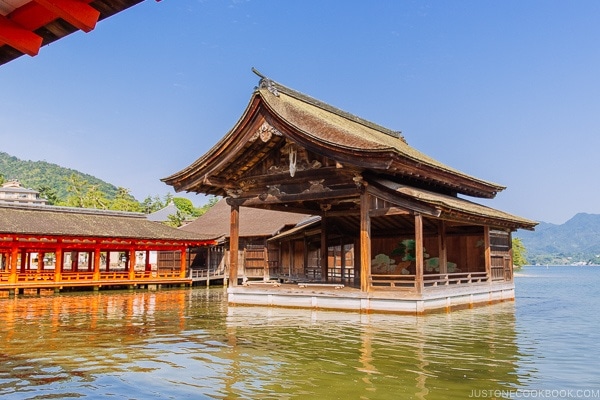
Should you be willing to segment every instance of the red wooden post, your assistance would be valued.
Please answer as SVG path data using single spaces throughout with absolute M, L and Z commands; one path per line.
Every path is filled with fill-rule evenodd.
M 135 278 L 135 261 L 136 263 L 135 249 L 130 249 L 128 255 L 129 253 L 128 260 L 128 269 L 129 275 L 128 275 L 130 280 L 134 280 Z
M 181 255 L 180 256 L 180 278 L 185 278 L 186 274 L 187 260 L 186 248 L 184 247 L 183 246 L 180 250 Z
M 27 263 L 28 259 L 28 255 L 27 251 L 23 249 L 22 251 L 21 249 L 20 269 L 21 274 L 26 272 Z
M 96 248 L 94 251 L 93 266 L 93 279 L 98 281 L 99 279 L 100 281 L 100 267 L 101 253 L 100 248 Z
M 17 267 L 19 250 L 16 246 L 11 249 L 10 260 L 10 268 L 9 283 L 16 283 L 17 281 Z
M 145 271 L 147 272 L 151 271 L 150 255 L 150 251 L 148 250 L 146 250 L 145 255 Z
M 55 281 L 59 283 L 62 279 L 63 261 L 64 263 L 63 256 L 63 251 L 61 247 L 58 247 L 55 252 Z

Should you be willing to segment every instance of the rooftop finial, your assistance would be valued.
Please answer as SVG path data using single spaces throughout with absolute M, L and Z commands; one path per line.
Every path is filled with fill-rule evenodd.
M 265 88 L 276 97 L 279 97 L 279 93 L 275 85 L 274 81 L 273 81 L 261 73 L 253 67 L 251 71 L 261 78 L 259 82 L 258 88 Z

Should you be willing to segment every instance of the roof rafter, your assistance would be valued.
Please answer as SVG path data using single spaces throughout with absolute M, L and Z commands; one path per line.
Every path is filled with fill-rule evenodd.
M 34 33 L 15 22 L 5 17 L 0 15 L 0 41 L 12 47 L 25 54 L 32 56 L 37 55 L 42 44 L 42 37 Z
M 75 27 L 85 32 L 89 32 L 94 29 L 97 22 L 100 16 L 100 12 L 89 5 L 86 1 L 72 0 L 35 0 L 36 3 L 49 10 Z

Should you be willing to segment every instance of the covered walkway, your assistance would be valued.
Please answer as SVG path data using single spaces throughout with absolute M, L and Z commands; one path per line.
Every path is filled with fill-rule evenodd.
M 191 284 L 191 279 L 187 275 L 187 249 L 192 246 L 196 247 L 215 244 L 214 238 L 182 231 L 146 219 L 144 214 L 61 207 L 0 204 L 0 220 L 4 221 L 0 229 L 0 289 L 9 291 L 45 288 L 59 290 L 66 287 L 91 287 L 124 286 L 133 287 L 152 284 L 162 285 Z M 159 250 L 178 251 L 181 255 L 179 268 L 159 269 L 150 263 L 150 253 Z

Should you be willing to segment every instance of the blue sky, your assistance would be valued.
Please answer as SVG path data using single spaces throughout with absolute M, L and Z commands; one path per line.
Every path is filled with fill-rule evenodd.
M 234 125 L 246 106 L 258 78 L 251 71 L 252 67 L 288 86 L 391 129 L 402 131 L 411 146 L 463 172 L 507 186 L 493 201 L 473 200 L 534 220 L 562 223 L 578 212 L 600 213 L 600 189 L 597 176 L 600 164 L 600 2 L 594 1 L 336 1 L 149 0 L 99 23 L 91 33 L 78 32 L 41 49 L 37 57 L 22 57 L 0 67 L 0 150 L 23 159 L 43 160 L 85 172 L 127 189 L 140 200 L 149 195 L 164 195 L 172 190 L 159 180 L 185 167 L 203 154 Z M 189 196 L 197 205 L 205 203 L 204 196 Z

